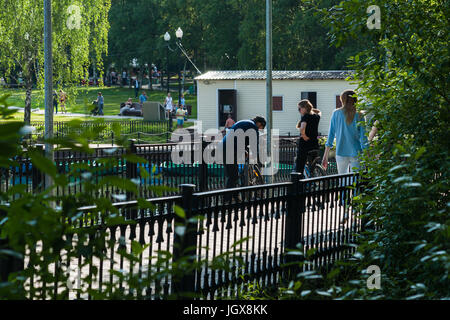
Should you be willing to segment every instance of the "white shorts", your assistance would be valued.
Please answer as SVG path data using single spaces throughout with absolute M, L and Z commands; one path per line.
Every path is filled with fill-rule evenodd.
M 344 157 L 336 155 L 336 162 L 337 164 L 338 174 L 343 174 L 352 172 L 356 171 L 354 169 L 360 169 L 360 163 L 357 157 Z

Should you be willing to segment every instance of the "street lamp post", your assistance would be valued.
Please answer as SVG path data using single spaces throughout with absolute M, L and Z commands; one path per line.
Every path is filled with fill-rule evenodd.
M 267 132 L 267 155 L 269 159 L 271 167 L 270 170 L 269 183 L 273 183 L 273 167 L 271 150 L 272 142 L 272 138 L 271 131 L 273 127 L 272 111 L 273 107 L 272 82 L 272 0 L 266 0 L 266 103 L 267 125 L 266 124 Z
M 186 58 L 197 71 L 200 75 L 202 73 L 201 72 L 194 63 L 189 57 L 181 42 L 183 36 L 183 32 L 181 28 L 179 27 L 175 32 L 177 39 L 176 43 L 177 47 L 183 54 Z M 168 68 L 168 58 L 169 50 L 173 52 L 177 50 L 176 48 L 174 49 L 170 48 L 169 42 L 171 38 L 169 33 L 167 31 L 164 36 L 164 40 L 166 41 L 167 51 L 167 70 Z M 179 105 L 181 102 L 181 85 L 180 83 L 181 71 L 178 72 L 179 90 Z M 183 89 L 184 91 L 184 86 L 185 68 L 187 67 L 184 67 L 183 78 Z M 168 80 L 168 85 L 167 92 L 169 92 L 169 77 Z
M 168 70 L 169 68 L 169 57 L 168 59 L 169 54 L 169 50 L 174 51 L 177 49 L 171 49 L 170 46 L 169 42 L 171 38 L 169 32 L 166 32 L 164 36 L 164 40 L 166 41 L 167 53 L 167 71 L 168 75 L 167 88 L 167 93 L 169 93 L 169 84 L 170 74 Z M 176 30 L 175 34 L 177 38 L 176 44 L 179 49 L 181 50 L 182 44 L 181 46 L 181 41 L 183 36 L 183 32 L 181 28 L 180 27 Z M 178 87 L 179 95 L 178 104 L 182 103 L 181 102 L 181 95 L 180 70 L 178 73 Z
M 164 36 L 164 40 L 166 41 L 166 59 L 167 65 L 166 69 L 167 77 L 167 93 L 169 93 L 169 88 L 170 88 L 169 84 L 170 80 L 169 65 L 169 42 L 171 38 L 170 34 L 167 31 Z
M 45 78 L 45 140 L 53 138 L 53 92 L 52 51 L 52 5 L 50 0 L 44 0 L 44 56 Z M 45 156 L 53 163 L 53 143 L 45 142 Z M 53 181 L 49 174 L 45 174 L 45 188 L 51 188 Z
M 178 105 L 182 104 L 181 103 L 181 73 L 179 70 L 178 75 L 178 92 L 179 90 L 178 99 Z M 181 41 L 183 36 L 183 32 L 181 28 L 179 27 L 176 32 L 176 36 L 178 40 L 178 47 L 181 47 Z

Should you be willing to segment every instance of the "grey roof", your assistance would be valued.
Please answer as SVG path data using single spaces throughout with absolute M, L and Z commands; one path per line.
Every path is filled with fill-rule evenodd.
M 272 71 L 272 78 L 275 80 L 325 80 L 344 79 L 353 73 L 352 71 L 336 70 L 330 71 Z M 243 71 L 210 71 L 195 78 L 195 80 L 266 80 L 266 70 L 245 70 Z

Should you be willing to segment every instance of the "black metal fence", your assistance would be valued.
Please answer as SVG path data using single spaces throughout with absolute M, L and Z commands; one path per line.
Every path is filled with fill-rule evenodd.
M 284 263 L 293 261 L 293 256 L 286 255 L 289 250 L 303 248 L 305 252 L 315 249 L 309 264 L 303 265 L 298 271 L 327 268 L 338 259 L 347 258 L 355 249 L 350 245 L 355 239 L 355 234 L 363 229 L 359 214 L 351 199 L 361 191 L 363 184 L 358 174 L 337 175 L 301 180 L 299 174 L 293 173 L 290 182 L 225 190 L 196 193 L 196 185 L 181 185 L 182 195 L 146 200 L 153 205 L 143 208 L 135 201 L 113 205 L 127 222 L 106 227 L 96 206 L 79 208 L 80 218 L 72 223 L 79 228 L 93 227 L 99 229 L 94 243 L 110 243 L 99 257 L 80 256 L 62 262 L 78 271 L 81 279 L 93 279 L 89 287 L 100 292 L 110 289 L 107 283 L 117 283 L 125 294 L 130 294 L 143 299 L 159 299 L 185 291 L 200 294 L 200 299 L 214 299 L 237 296 L 239 292 L 245 292 L 245 285 L 258 283 L 264 289 L 278 284 L 289 275 L 289 269 L 284 267 Z M 197 263 L 194 272 L 175 279 L 169 271 L 162 276 L 152 278 L 151 272 L 158 273 L 164 268 L 170 271 L 172 264 L 182 258 L 182 252 L 192 252 Z M 126 281 L 116 275 L 120 273 L 153 280 L 149 285 L 136 291 L 128 291 Z M 48 289 L 47 298 L 55 297 L 64 285 L 31 280 L 28 285 L 38 292 L 43 285 Z M 185 234 L 176 233 L 175 221 L 181 221 L 175 212 L 175 205 L 182 207 L 189 222 Z M 133 240 L 149 247 L 138 254 L 137 260 L 127 260 L 133 253 Z M 154 260 L 158 252 L 169 252 L 169 258 L 162 264 Z M 90 299 L 89 293 L 83 296 L 76 290 L 71 290 L 69 298 Z M 213 261 L 222 256 L 222 268 L 214 267 Z M 26 265 L 31 268 L 30 262 L 26 260 Z
M 196 191 L 206 191 L 223 189 L 225 185 L 225 175 L 223 165 L 194 162 L 190 164 L 175 164 L 172 160 L 172 153 L 176 150 L 191 153 L 191 159 L 199 158 L 194 154 L 198 153 L 202 155 L 208 143 L 200 142 L 180 144 L 173 143 L 161 144 L 136 144 L 132 142 L 129 150 L 112 146 L 95 148 L 92 153 L 77 152 L 72 150 L 57 150 L 54 154 L 55 163 L 59 173 L 64 174 L 68 177 L 70 184 L 64 188 L 59 188 L 55 191 L 57 196 L 69 195 L 81 191 L 86 180 L 98 185 L 106 176 L 114 176 L 134 181 L 139 187 L 139 196 L 143 198 L 149 198 L 162 195 L 155 192 L 155 186 L 166 186 L 176 189 L 182 184 L 196 184 Z M 43 186 L 43 177 L 27 158 L 16 158 L 17 164 L 7 169 L 0 169 L 0 191 L 6 191 L 12 186 L 21 184 L 26 185 L 29 191 L 37 190 Z M 278 170 L 273 179 L 274 183 L 289 181 L 291 172 L 293 171 L 296 152 L 296 145 L 291 143 L 280 143 Z M 117 186 L 102 185 L 93 192 L 93 196 L 101 196 L 109 198 L 117 202 L 134 199 L 132 195 L 125 192 Z M 147 163 L 133 163 L 124 159 L 127 152 L 145 159 Z M 336 163 L 332 161 L 328 166 L 327 174 L 337 174 Z M 164 196 L 180 194 L 178 190 L 163 192 Z M 243 166 L 240 166 L 239 170 L 243 170 Z M 102 161 L 106 159 L 112 161 Z M 147 172 L 144 176 L 143 171 Z
M 168 121 L 153 121 L 133 120 L 111 121 L 106 120 L 101 122 L 89 121 L 84 121 L 80 122 L 79 128 L 76 128 L 67 121 L 54 121 L 54 136 L 58 138 L 65 137 L 70 133 L 79 132 L 83 132 L 90 129 L 96 129 L 103 128 L 102 129 L 98 136 L 99 141 L 103 141 L 105 142 L 114 140 L 114 136 L 113 125 L 120 126 L 121 135 L 137 135 L 137 133 L 144 135 L 158 135 L 168 141 L 170 135 L 172 122 Z M 36 129 L 35 130 L 32 135 L 38 140 L 42 140 L 44 138 L 45 128 L 45 121 L 33 121 L 29 124 Z

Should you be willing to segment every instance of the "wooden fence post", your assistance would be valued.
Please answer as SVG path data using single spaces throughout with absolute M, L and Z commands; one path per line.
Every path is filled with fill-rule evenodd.
M 285 242 L 284 263 L 302 262 L 303 258 L 299 259 L 300 255 L 293 255 L 287 254 L 289 250 L 299 250 L 297 244 L 303 242 L 302 236 L 303 222 L 303 216 L 306 209 L 306 196 L 304 192 L 304 181 L 300 180 L 302 174 L 295 172 L 291 172 L 291 186 L 289 187 L 288 200 L 285 229 Z M 298 266 L 290 266 L 288 269 L 288 278 L 295 274 L 298 272 Z
M 187 263 L 191 265 L 191 264 L 195 263 L 195 257 L 197 250 L 197 223 L 189 220 L 194 217 L 194 205 L 196 205 L 194 199 L 194 193 L 196 186 L 191 184 L 180 185 L 182 200 L 181 205 L 184 211 L 185 215 L 184 219 L 176 215 L 175 218 L 175 228 L 184 226 L 185 228 L 182 234 L 175 232 L 174 237 L 174 253 L 173 262 L 178 263 L 184 259 L 186 259 Z M 195 292 L 195 272 L 188 272 L 182 275 L 174 284 L 175 293 L 179 299 L 193 299 L 188 295 Z

